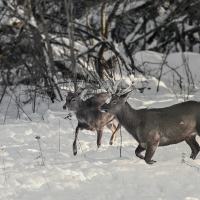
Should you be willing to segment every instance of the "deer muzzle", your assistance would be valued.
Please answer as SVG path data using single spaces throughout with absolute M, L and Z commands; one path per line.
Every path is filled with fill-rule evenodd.
M 107 105 L 109 104 L 104 103 L 106 104 L 104 104 L 100 107 L 100 111 L 103 112 L 108 112 Z
M 65 110 L 69 110 L 70 109 L 66 104 L 66 102 L 63 106 L 64 111 Z

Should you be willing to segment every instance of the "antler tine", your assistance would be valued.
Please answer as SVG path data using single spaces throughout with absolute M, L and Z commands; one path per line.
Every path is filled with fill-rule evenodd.
M 83 81 L 82 79 L 82 83 L 80 87 L 78 88 L 77 92 L 77 94 L 82 87 L 83 85 Z
M 116 95 L 120 96 L 121 93 L 121 89 L 118 90 L 118 88 L 115 94 Z
M 110 97 L 106 100 L 106 103 L 108 103 L 112 97 L 112 93 L 113 95 L 112 90 L 111 88 L 108 88 L 107 92 L 108 92 Z
M 113 90 L 113 94 L 115 94 L 117 92 L 117 88 L 119 84 L 122 80 L 122 77 L 117 84 L 115 86 Z
M 119 91 L 119 94 L 117 95 L 122 95 L 120 94 L 124 93 L 129 90 L 132 85 L 132 81 L 130 81 L 130 83 L 128 87 L 129 88 L 127 88 L 123 90 L 123 89 Z
M 114 90 L 111 88 L 110 87 L 110 92 L 108 93 L 114 94 Z M 112 79 L 113 87 L 115 84 L 114 77 L 113 75 Z
M 71 93 L 71 80 L 70 78 L 69 85 L 69 90 Z

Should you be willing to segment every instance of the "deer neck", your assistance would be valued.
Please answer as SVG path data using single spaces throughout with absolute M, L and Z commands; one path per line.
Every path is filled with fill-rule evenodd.
M 76 111 L 74 112 L 77 118 L 80 122 L 85 123 L 85 119 L 87 115 L 86 114 L 87 108 L 86 110 L 85 102 L 82 100 L 80 100 L 79 105 Z
M 130 132 L 129 130 L 131 130 L 136 127 L 136 126 L 140 121 L 139 117 L 137 115 L 137 111 L 134 109 L 126 102 L 117 113 L 116 116 L 116 117 L 121 125 L 124 126 L 125 129 Z

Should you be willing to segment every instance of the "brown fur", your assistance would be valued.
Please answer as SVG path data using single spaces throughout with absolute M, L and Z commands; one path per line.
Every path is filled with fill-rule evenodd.
M 112 144 L 114 139 L 115 141 L 117 136 L 117 131 L 119 130 L 120 126 L 120 124 L 116 127 L 113 122 L 114 118 L 115 119 L 114 115 L 108 113 L 104 113 L 100 112 L 99 108 L 102 106 L 109 97 L 109 94 L 106 92 L 103 93 L 97 94 L 90 98 L 85 101 L 84 102 L 81 98 L 81 93 L 77 94 L 78 93 L 69 93 L 67 97 L 66 98 L 66 102 L 64 106 L 63 105 L 63 109 L 66 109 L 67 106 L 69 110 L 75 111 L 74 112 L 78 120 L 78 124 L 76 128 L 75 137 L 73 145 L 73 154 L 76 155 L 77 153 L 77 146 L 76 141 L 77 143 L 78 134 L 81 130 L 86 129 L 92 131 L 97 131 L 97 146 L 100 147 L 103 133 L 104 126 L 107 126 L 113 133 L 113 134 L 110 140 L 110 144 Z
M 166 108 L 152 109 L 144 109 L 136 110 L 131 107 L 126 101 L 130 93 L 125 94 L 120 96 L 114 95 L 111 100 L 109 104 L 105 104 L 100 108 L 103 110 L 114 115 L 122 126 L 136 139 L 139 144 L 135 151 L 136 155 L 140 158 L 145 160 L 147 164 L 152 164 L 154 161 L 150 159 L 153 157 L 155 151 L 158 146 L 164 146 L 178 143 L 184 141 L 190 146 L 192 152 L 190 157 L 194 160 L 200 150 L 199 146 L 195 139 L 196 135 L 200 135 L 200 103 L 195 101 L 190 101 L 177 104 Z M 141 152 L 146 150 L 145 156 L 141 155 Z

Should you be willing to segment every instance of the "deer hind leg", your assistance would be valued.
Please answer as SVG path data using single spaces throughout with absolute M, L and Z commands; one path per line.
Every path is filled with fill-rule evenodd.
M 110 140 L 109 144 L 112 145 L 114 140 L 115 142 L 117 138 L 117 132 L 120 128 L 121 126 L 118 122 L 118 126 L 116 127 L 113 122 L 111 123 L 110 123 L 106 125 L 113 133 L 110 139 Z
M 192 151 L 191 156 L 190 154 L 190 158 L 195 159 L 200 150 L 199 144 L 197 142 L 195 138 L 197 136 L 194 135 L 190 137 L 186 140 L 185 139 L 186 142 L 190 147 Z
M 77 146 L 76 142 L 77 144 L 78 133 L 82 130 L 80 126 L 77 126 L 76 129 L 75 134 L 75 138 L 73 144 L 73 153 L 75 157 L 77 154 Z
M 146 151 L 144 159 L 147 164 L 152 164 L 156 162 L 156 161 L 150 159 L 153 157 L 153 156 L 157 147 L 158 146 L 149 146 Z
M 153 156 L 157 147 L 159 146 L 159 141 L 154 141 L 154 142 L 147 144 L 147 146 L 144 159 L 147 164 L 152 164 L 156 162 L 156 161 L 150 159 L 153 157 Z
M 103 127 L 97 130 L 97 147 L 99 148 L 101 146 L 101 142 L 103 133 Z
M 138 146 L 135 151 L 136 156 L 142 159 L 144 159 L 144 156 L 140 153 L 145 150 L 144 148 L 139 145 Z

